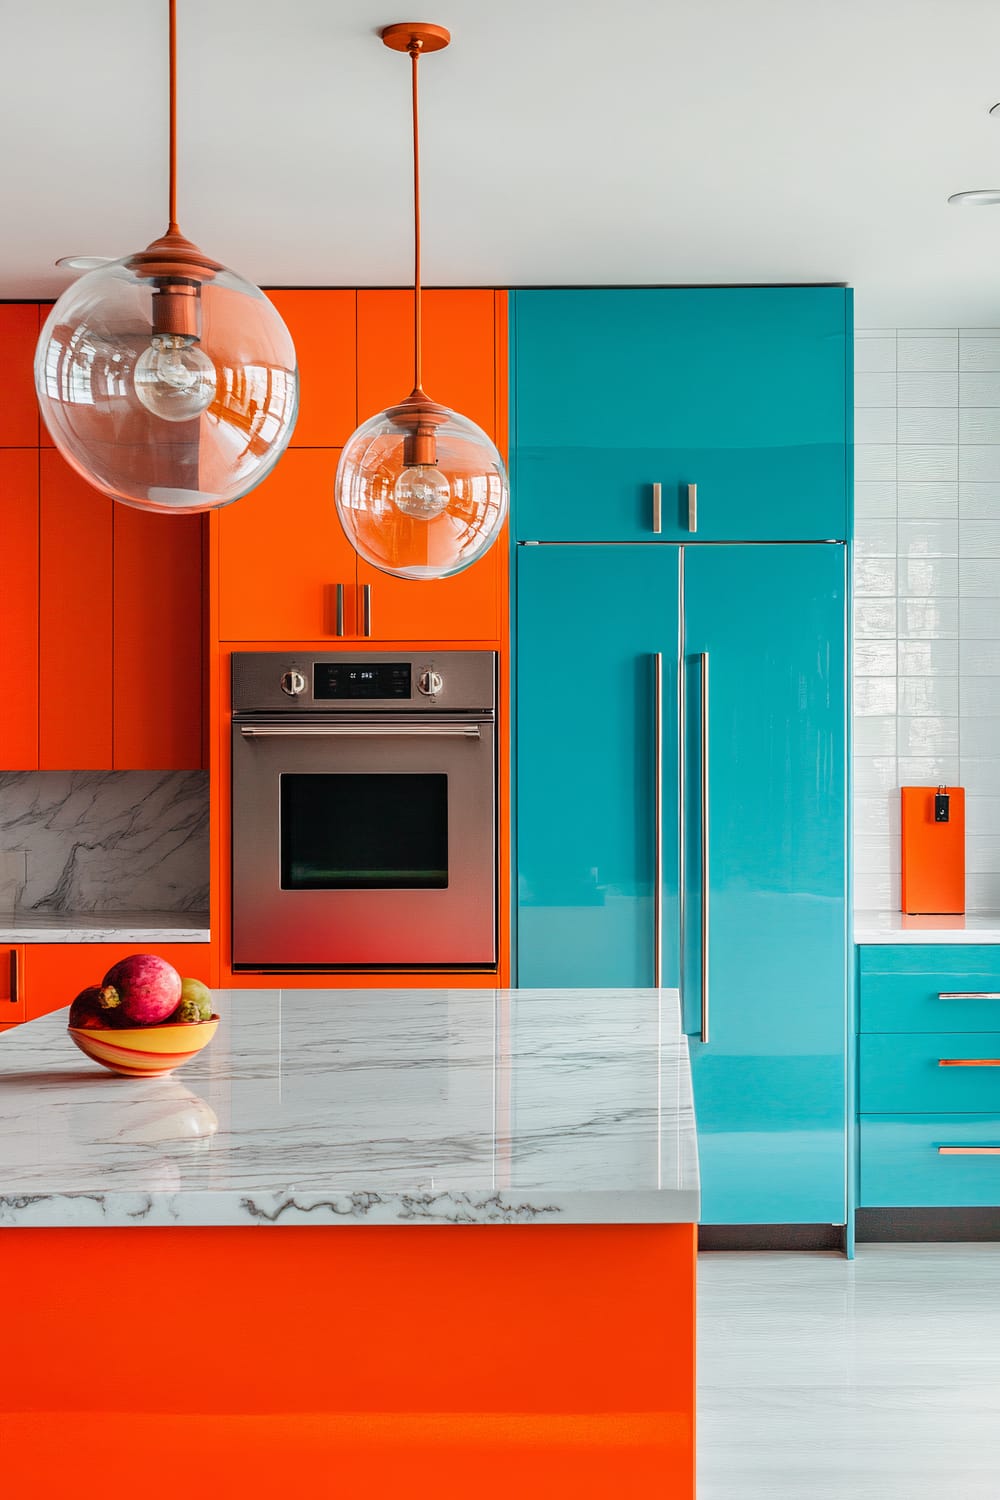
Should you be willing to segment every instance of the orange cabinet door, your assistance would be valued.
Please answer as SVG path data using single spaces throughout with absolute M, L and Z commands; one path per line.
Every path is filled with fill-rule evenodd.
M 196 769 L 202 766 L 203 664 L 204 613 L 203 594 L 204 517 L 149 514 L 121 504 L 113 505 L 114 588 L 113 657 L 114 696 L 113 723 L 113 764 L 115 769 Z
M 499 589 L 506 538 L 504 533 L 486 556 L 464 572 L 449 579 L 429 582 L 398 579 L 380 572 L 359 559 L 358 566 L 359 593 L 363 604 L 365 587 L 369 587 L 367 617 L 370 622 L 370 637 L 375 640 L 493 640 L 499 636 Z
M 372 639 L 492 640 L 499 635 L 501 555 L 507 541 L 501 537 L 484 559 L 456 578 L 430 583 L 394 579 L 359 561 L 359 593 L 369 586 Z M 424 292 L 424 387 L 432 398 L 472 419 L 496 441 L 496 317 L 494 292 L 480 289 L 441 289 Z M 408 394 L 413 384 L 412 292 L 362 289 L 358 294 L 358 419 L 363 420 Z
M 37 303 L 8 303 L 0 305 L 0 349 L 3 355 L 4 373 L 4 391 L 0 409 L 0 447 L 37 447 L 39 442 L 39 414 L 34 389 L 33 362 L 39 327 L 39 308 Z
M 0 612 L 0 770 L 30 770 L 38 767 L 38 631 L 39 539 L 38 452 L 32 449 L 0 450 Z
M 0 946 L 0 1031 L 24 1021 L 26 1017 L 24 971 L 24 945 Z
M 356 293 L 352 290 L 302 289 L 273 291 L 267 294 L 287 325 L 295 346 L 299 373 L 299 411 L 291 442 L 291 447 L 342 447 L 357 425 L 356 396 Z
M 22 988 L 26 1010 L 25 1019 L 29 1020 L 70 1005 L 77 994 L 88 985 L 99 984 L 110 967 L 120 959 L 138 952 L 152 952 L 170 962 L 183 977 L 198 978 L 208 984 L 210 977 L 210 945 L 206 943 L 149 943 L 133 942 L 129 944 L 95 943 L 42 943 L 28 946 Z
M 40 452 L 40 471 L 39 766 L 43 769 L 112 769 L 112 739 L 113 503 L 74 474 L 55 450 Z
M 219 520 L 219 624 L 221 640 L 307 640 L 338 637 L 355 638 L 358 631 L 356 556 L 337 519 L 332 491 L 339 453 L 336 449 L 290 449 L 259 487 L 221 513 Z M 342 626 L 339 630 L 338 601 L 342 601 Z

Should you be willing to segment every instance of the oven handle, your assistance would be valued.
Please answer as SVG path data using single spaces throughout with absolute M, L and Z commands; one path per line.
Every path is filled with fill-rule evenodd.
M 448 724 L 324 725 L 302 724 L 285 726 L 271 726 L 239 725 L 240 731 L 244 737 L 297 737 L 330 736 L 399 737 L 410 736 L 442 736 L 481 739 L 481 729 L 479 724 Z

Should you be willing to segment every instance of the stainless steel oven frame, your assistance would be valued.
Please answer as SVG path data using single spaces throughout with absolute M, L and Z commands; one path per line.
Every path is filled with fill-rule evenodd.
M 376 653 L 340 651 L 301 655 L 272 652 L 238 652 L 233 655 L 232 783 L 233 969 L 254 971 L 421 970 L 494 971 L 498 956 L 496 654 L 490 652 Z M 291 836 L 281 821 L 283 776 L 375 778 L 357 785 L 382 785 L 405 797 L 407 777 L 446 777 L 447 860 L 445 884 L 430 888 L 290 889 L 283 885 L 282 841 Z M 320 696 L 333 668 L 342 675 L 360 665 L 403 673 L 408 690 L 390 698 Z

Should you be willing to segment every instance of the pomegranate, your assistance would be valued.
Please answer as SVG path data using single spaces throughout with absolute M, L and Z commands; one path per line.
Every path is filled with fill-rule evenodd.
M 70 1006 L 68 1022 L 69 1027 L 88 1029 L 106 1028 L 111 1024 L 108 1011 L 103 1003 L 104 991 L 100 986 L 89 986 L 78 994 Z
M 108 1008 L 108 1023 L 118 1026 L 139 1026 L 154 1025 L 167 1019 L 177 1007 L 181 997 L 181 978 L 172 965 L 154 954 L 136 954 L 119 961 L 105 975 L 102 988 L 103 1003 Z
M 185 977 L 182 981 L 181 1001 L 176 1010 L 169 1018 L 171 1023 L 193 1024 L 210 1019 L 213 1013 L 211 992 L 201 980 Z

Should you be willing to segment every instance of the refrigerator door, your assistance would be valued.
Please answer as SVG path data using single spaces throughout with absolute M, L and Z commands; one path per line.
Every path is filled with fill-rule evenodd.
M 844 1223 L 846 1207 L 845 1120 L 846 925 L 846 550 L 840 544 L 685 548 L 686 821 L 684 983 L 685 1026 L 691 1045 L 703 1188 L 704 1223 Z
M 678 549 L 625 546 L 518 547 L 517 551 L 516 846 L 517 983 L 522 986 L 646 986 L 679 983 L 678 856 Z M 657 931 L 664 939 L 657 965 Z

